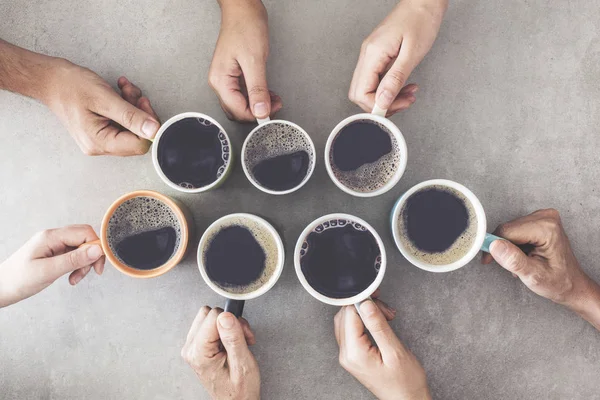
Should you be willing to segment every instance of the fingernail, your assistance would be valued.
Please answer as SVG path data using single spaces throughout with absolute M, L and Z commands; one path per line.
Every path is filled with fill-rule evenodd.
M 223 313 L 218 317 L 218 321 L 221 326 L 226 329 L 229 329 L 233 327 L 235 317 L 230 313 Z
M 413 94 L 417 92 L 418 92 L 419 88 L 418 86 L 413 88 L 410 90 L 411 95 L 412 94 Z
M 153 138 L 156 133 L 159 128 L 159 127 L 158 123 L 150 119 L 148 119 L 143 123 L 142 128 L 142 133 L 148 138 Z
M 76 285 L 77 284 L 82 280 L 83 276 L 79 275 L 78 275 L 73 278 L 73 285 Z
M 388 306 L 389 311 L 393 314 L 396 314 L 397 310 L 395 308 Z
M 508 247 L 505 241 L 503 240 L 495 240 L 491 243 L 490 247 L 490 251 L 494 256 L 498 258 L 502 258 L 505 252 L 507 251 Z
M 89 246 L 86 252 L 87 256 L 91 259 L 98 259 L 103 253 L 103 252 L 102 248 L 98 245 L 93 245 Z
M 378 105 L 383 108 L 388 108 L 391 103 L 393 102 L 394 98 L 392 94 L 389 90 L 386 89 L 382 91 L 377 100 Z
M 369 316 L 375 313 L 376 311 L 377 306 L 370 300 L 365 300 L 360 306 L 361 313 L 365 316 Z
M 268 116 L 268 111 L 267 104 L 263 102 L 259 102 L 254 105 L 254 116 L 258 118 L 263 118 L 267 116 Z

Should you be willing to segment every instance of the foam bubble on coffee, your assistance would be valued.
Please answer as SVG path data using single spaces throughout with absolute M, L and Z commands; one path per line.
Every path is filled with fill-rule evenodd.
M 128 200 L 119 205 L 109 220 L 107 230 L 107 238 L 108 244 L 114 256 L 121 262 L 126 264 L 118 255 L 116 249 L 117 245 L 126 238 L 144 232 L 151 231 L 162 228 L 170 227 L 174 229 L 176 233 L 176 240 L 174 253 L 178 250 L 181 240 L 181 228 L 180 223 L 175 213 L 168 205 L 157 199 L 145 196 L 139 196 Z
M 374 121 L 365 119 L 356 121 L 353 123 L 367 123 L 375 125 L 388 134 L 391 140 L 392 150 L 374 162 L 365 164 L 355 170 L 349 171 L 343 171 L 336 166 L 333 157 L 333 152 L 329 155 L 331 168 L 334 175 L 340 183 L 354 191 L 364 193 L 368 193 L 373 192 L 383 187 L 392 179 L 399 169 L 401 160 L 400 153 L 400 148 L 397 139 L 384 125 Z
M 332 219 L 324 222 L 314 227 L 310 233 L 321 233 L 326 230 L 330 229 L 341 228 L 349 225 L 358 231 L 365 232 L 369 230 L 363 225 L 359 223 L 352 220 L 346 219 Z M 309 245 L 306 237 L 302 245 L 299 253 L 301 258 L 307 253 Z M 381 255 L 380 255 L 375 259 L 374 268 L 377 272 L 380 269 L 382 260 Z
M 462 201 L 467 209 L 468 217 L 468 224 L 466 229 L 455 241 L 448 249 L 441 252 L 427 252 L 420 249 L 409 239 L 404 216 L 405 216 L 406 201 L 399 214 L 398 223 L 400 240 L 407 251 L 420 261 L 432 265 L 447 265 L 459 260 L 471 250 L 475 241 L 477 234 L 478 222 L 475 210 L 471 202 L 466 198 L 464 194 L 450 187 L 439 185 L 434 185 L 421 190 L 429 190 L 433 189 L 448 192 Z M 412 195 L 419 194 L 419 190 Z
M 222 230 L 226 228 L 235 226 L 247 229 L 252 235 L 264 252 L 265 256 L 265 267 L 260 277 L 254 281 L 248 284 L 240 286 L 224 286 L 214 281 L 211 281 L 225 291 L 234 294 L 242 294 L 254 292 L 264 286 L 271 278 L 277 269 L 279 264 L 280 251 L 272 232 L 261 223 L 252 219 L 239 216 L 228 218 L 211 227 L 210 233 L 208 232 L 202 249 L 203 257 L 203 262 L 206 266 L 206 251 L 217 234 Z
M 258 163 L 266 159 L 272 158 L 301 151 L 305 151 L 309 156 L 310 164 L 308 169 L 311 170 L 314 163 L 315 156 L 310 142 L 304 133 L 292 125 L 278 122 L 273 122 L 259 128 L 252 136 L 246 145 L 245 156 L 245 162 L 247 169 L 251 171 Z

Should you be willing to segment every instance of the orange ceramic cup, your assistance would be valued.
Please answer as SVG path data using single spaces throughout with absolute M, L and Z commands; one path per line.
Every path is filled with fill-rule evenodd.
M 158 192 L 146 190 L 139 190 L 123 195 L 110 206 L 103 218 L 99 243 L 102 247 L 107 259 L 117 269 L 127 275 L 137 278 L 150 278 L 159 276 L 169 271 L 181 262 L 185 255 L 193 233 L 194 227 L 193 217 L 187 208 L 180 202 Z M 111 218 L 118 207 L 128 200 L 138 197 L 148 197 L 156 199 L 167 205 L 176 216 L 180 226 L 181 233 L 179 246 L 169 260 L 164 264 L 153 269 L 146 270 L 133 268 L 125 264 L 118 259 L 113 252 L 108 242 L 108 225 Z M 88 245 L 94 243 L 85 243 Z

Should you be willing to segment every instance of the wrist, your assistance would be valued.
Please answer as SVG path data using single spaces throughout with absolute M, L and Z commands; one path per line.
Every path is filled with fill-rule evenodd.
M 433 17 L 441 23 L 441 21 L 448 7 L 448 0 L 403 0 L 399 5 L 406 1 L 411 3 L 415 7 L 422 10 L 426 11 Z
M 572 295 L 564 302 L 562 304 L 578 314 L 593 325 L 600 330 L 600 286 L 594 281 L 586 275 L 583 275 L 582 279 L 577 288 L 574 288 Z
M 223 13 L 233 11 L 245 10 L 249 8 L 260 8 L 264 9 L 264 6 L 261 0 L 218 0 L 219 5 Z

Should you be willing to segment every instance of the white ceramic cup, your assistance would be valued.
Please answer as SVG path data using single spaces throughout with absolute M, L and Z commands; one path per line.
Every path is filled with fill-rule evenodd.
M 477 255 L 480 250 L 489 252 L 489 246 L 494 240 L 502 239 L 487 232 L 487 225 L 485 212 L 479 200 L 469 189 L 462 185 L 453 181 L 442 179 L 435 179 L 423 182 L 414 186 L 402 195 L 393 207 L 391 217 L 391 227 L 394 240 L 397 247 L 405 258 L 412 264 L 421 269 L 432 272 L 447 272 L 456 270 L 466 265 Z M 439 265 L 429 264 L 414 257 L 410 251 L 405 246 L 400 238 L 402 234 L 400 231 L 398 221 L 403 207 L 408 198 L 416 192 L 431 186 L 444 186 L 455 190 L 459 192 L 472 204 L 477 220 L 476 236 L 472 246 L 468 252 L 458 260 L 452 263 L 444 265 Z
M 390 120 L 385 117 L 387 111 L 380 109 L 376 104 L 371 114 L 363 113 L 350 116 L 339 123 L 331 132 L 326 143 L 324 158 L 327 171 L 329 176 L 336 186 L 345 192 L 354 196 L 361 197 L 374 197 L 385 193 L 394 187 L 400 180 L 405 170 L 407 163 L 407 146 L 403 135 L 398 127 Z M 333 143 L 340 131 L 349 124 L 359 120 L 369 120 L 382 125 L 387 129 L 397 142 L 400 159 L 398 168 L 394 174 L 388 182 L 377 190 L 370 192 L 361 192 L 351 189 L 340 182 L 333 172 L 331 164 L 331 154 Z
M 241 161 L 244 173 L 249 181 L 258 189 L 266 193 L 276 195 L 283 195 L 291 193 L 299 189 L 306 184 L 314 172 L 316 161 L 316 150 L 313 142 L 307 132 L 298 125 L 292 122 L 284 120 L 272 120 L 268 117 L 264 119 L 257 119 L 258 124 L 249 134 L 245 140 L 242 148 Z M 246 164 L 247 154 L 247 147 L 255 134 L 269 124 L 281 124 L 290 126 L 304 135 L 310 146 L 312 154 L 309 168 L 305 177 L 298 185 L 290 189 L 279 191 L 272 190 L 264 187 L 257 182 L 252 173 L 248 168 Z
M 158 132 L 153 140 L 152 153 L 152 157 L 154 168 L 161 179 L 169 186 L 179 191 L 187 193 L 198 193 L 205 192 L 218 187 L 225 181 L 230 174 L 233 168 L 234 158 L 234 154 L 231 141 L 223 127 L 214 119 L 208 115 L 196 112 L 185 112 L 174 116 L 162 124 Z M 229 158 L 226 162 L 224 173 L 216 180 L 210 184 L 199 188 L 187 188 L 179 185 L 171 181 L 163 172 L 158 161 L 158 147 L 161 139 L 165 131 L 176 122 L 186 118 L 201 118 L 206 120 L 218 127 L 225 137 L 229 147 Z
M 360 218 L 347 214 L 335 213 L 320 217 L 309 224 L 302 232 L 296 244 L 294 255 L 294 260 L 295 270 L 299 280 L 304 288 L 315 298 L 324 303 L 337 306 L 355 305 L 358 310 L 358 305 L 365 300 L 369 299 L 371 294 L 379 287 L 385 274 L 387 260 L 385 248 L 380 236 L 370 224 Z M 340 220 L 340 219 L 353 221 L 365 227 L 374 237 L 381 252 L 381 263 L 379 271 L 374 281 L 364 290 L 360 293 L 351 297 L 341 299 L 328 297 L 315 290 L 308 282 L 302 270 L 301 263 L 301 254 L 302 246 L 307 237 L 318 225 L 331 220 Z
M 227 299 L 225 309 L 225 311 L 231 312 L 238 317 L 242 316 L 244 302 L 258 297 L 264 294 L 273 287 L 280 277 L 283 270 L 285 258 L 285 252 L 282 240 L 280 236 L 274 227 L 264 219 L 252 214 L 242 213 L 236 213 L 224 216 L 211 224 L 203 234 L 199 243 L 197 254 L 197 262 L 202 277 L 208 286 L 214 291 Z M 228 221 L 243 219 L 250 220 L 258 224 L 271 234 L 277 248 L 278 254 L 277 266 L 270 278 L 261 286 L 252 292 L 240 294 L 241 293 L 231 293 L 223 289 L 212 282 L 207 273 L 204 261 L 203 253 L 207 248 L 207 242 L 214 229 L 225 225 Z

